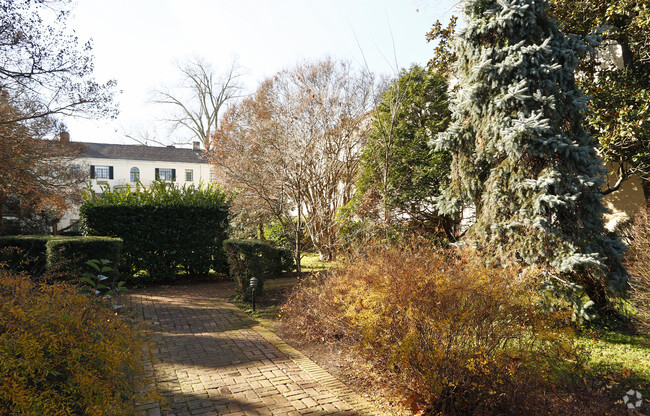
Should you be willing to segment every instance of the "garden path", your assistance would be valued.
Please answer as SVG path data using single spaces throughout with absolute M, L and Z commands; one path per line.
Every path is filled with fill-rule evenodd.
M 157 387 L 163 397 L 163 404 L 147 403 L 138 406 L 139 414 L 144 416 L 167 415 L 187 416 L 192 415 L 232 415 L 375 415 L 371 405 L 304 355 L 287 344 L 270 330 L 227 301 L 233 293 L 233 285 L 229 282 L 219 282 L 155 287 L 133 291 L 126 296 L 126 304 L 141 318 L 145 320 L 154 341 L 150 369 L 153 373 Z

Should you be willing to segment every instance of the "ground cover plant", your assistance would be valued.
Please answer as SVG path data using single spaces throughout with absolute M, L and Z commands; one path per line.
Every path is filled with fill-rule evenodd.
M 440 251 L 430 246 L 399 246 L 381 251 L 373 251 L 315 279 L 301 281 L 281 312 L 288 331 L 312 342 L 343 343 L 351 354 L 360 354 L 371 363 L 373 369 L 398 383 L 412 402 L 417 402 L 431 414 L 586 414 L 625 413 L 619 392 L 593 380 L 603 379 L 589 365 L 589 355 L 576 344 L 576 337 L 566 325 L 568 316 L 546 312 L 540 307 L 539 290 L 535 276 L 522 274 L 521 270 L 490 268 L 457 251 Z M 608 378 L 621 378 L 619 373 L 612 372 Z
M 144 374 L 142 355 L 145 341 L 131 322 L 94 298 L 78 293 L 78 288 L 68 283 L 60 282 L 36 284 L 26 276 L 14 276 L 0 269 L 0 415 L 133 415 L 135 399 L 146 399 L 145 388 L 148 384 Z

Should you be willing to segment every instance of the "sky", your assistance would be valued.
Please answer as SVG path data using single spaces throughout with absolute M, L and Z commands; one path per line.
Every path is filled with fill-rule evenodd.
M 69 23 L 81 41 L 92 39 L 95 59 L 95 75 L 98 81 L 114 79 L 118 82 L 120 113 L 117 119 L 93 121 L 80 119 L 64 119 L 73 141 L 133 144 L 137 142 L 127 136 L 136 137 L 150 144 L 157 142 L 169 144 L 187 139 L 187 134 L 179 130 L 171 133 L 163 121 L 170 108 L 152 102 L 153 91 L 178 85 L 180 75 L 177 65 L 197 57 L 209 62 L 217 75 L 226 71 L 235 60 L 243 75 L 241 79 L 245 94 L 252 94 L 261 81 L 284 69 L 290 69 L 303 60 L 315 60 L 327 57 L 347 61 L 380 75 L 395 75 L 399 69 L 416 63 L 424 66 L 432 55 L 433 45 L 426 42 L 425 35 L 437 19 L 446 23 L 455 11 L 459 0 L 113 0 L 78 0 Z

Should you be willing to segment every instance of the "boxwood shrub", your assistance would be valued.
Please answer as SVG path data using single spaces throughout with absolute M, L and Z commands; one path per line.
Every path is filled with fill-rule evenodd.
M 47 262 L 46 244 L 53 236 L 0 236 L 0 263 L 4 263 L 6 268 L 17 273 L 26 273 L 32 275 L 40 275 L 45 271 Z
M 230 275 L 237 284 L 239 293 L 246 299 L 250 298 L 250 279 L 255 276 L 258 280 L 256 294 L 263 295 L 264 280 L 268 277 L 279 273 L 285 270 L 289 270 L 293 269 L 294 265 L 292 253 L 288 249 L 282 248 L 276 248 L 266 241 L 229 239 L 223 242 L 224 249 L 227 257 L 230 269 Z
M 86 262 L 93 259 L 105 259 L 111 261 L 111 267 L 115 269 L 119 265 L 122 246 L 122 240 L 118 238 L 102 237 L 69 237 L 65 238 L 53 238 L 46 242 L 47 262 L 47 269 L 51 272 L 55 272 L 60 276 L 71 278 L 79 277 L 83 273 L 90 270 Z

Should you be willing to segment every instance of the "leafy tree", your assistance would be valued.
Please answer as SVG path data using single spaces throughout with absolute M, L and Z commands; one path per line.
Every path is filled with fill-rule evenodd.
M 213 138 L 214 151 L 212 159 L 227 189 L 236 189 L 263 210 L 274 215 L 288 227 L 293 226 L 293 220 L 288 213 L 292 210 L 298 214 L 296 229 L 296 242 L 300 241 L 302 227 L 306 227 L 313 242 L 323 259 L 328 260 L 334 256 L 337 240 L 336 210 L 351 199 L 359 161 L 359 151 L 365 143 L 364 129 L 367 124 L 365 120 L 372 104 L 373 77 L 366 73 L 358 73 L 348 64 L 326 59 L 321 61 L 303 63 L 290 70 L 283 71 L 262 83 L 255 94 L 230 112 L 221 129 Z
M 579 86 L 590 96 L 588 122 L 590 129 L 599 142 L 599 151 L 605 161 L 614 162 L 618 169 L 618 180 L 603 192 L 607 193 L 617 190 L 630 175 L 639 175 L 646 180 L 650 179 L 650 6 L 646 0 L 581 0 L 575 1 L 551 0 L 551 10 L 565 32 L 575 34 L 592 43 L 594 34 L 600 38 L 600 46 L 579 63 L 578 69 L 581 75 L 578 79 Z
M 78 145 L 57 141 L 40 139 L 51 131 L 53 121 L 48 116 L 35 119 L 14 123 L 0 124 L 0 235 L 3 235 L 3 213 L 11 213 L 20 219 L 25 224 L 36 218 L 54 219 L 61 216 L 69 205 L 80 202 L 81 196 L 80 189 L 86 179 L 81 169 L 72 162 L 82 150 Z M 11 104 L 7 92 L 0 92 L 0 116 L 4 119 L 27 117 Z
M 385 92 L 373 118 L 368 141 L 363 151 L 361 161 L 358 188 L 359 195 L 379 194 L 384 224 L 396 224 L 402 222 L 418 224 L 424 228 L 441 227 L 450 237 L 453 232 L 453 222 L 439 217 L 434 209 L 432 198 L 437 195 L 441 186 L 445 184 L 449 172 L 450 154 L 446 152 L 432 152 L 428 145 L 431 135 L 445 130 L 450 119 L 447 96 L 447 84 L 443 76 L 428 72 L 420 66 L 413 66 L 408 70 L 404 69 Z
M 618 238 L 607 234 L 603 226 L 601 197 L 602 173 L 592 137 L 583 129 L 585 100 L 576 85 L 574 72 L 580 56 L 586 52 L 583 44 L 562 34 L 547 13 L 546 2 L 530 0 L 467 0 L 464 4 L 467 26 L 458 33 L 455 45 L 457 55 L 456 72 L 460 87 L 452 102 L 453 122 L 447 132 L 438 135 L 436 146 L 453 152 L 451 182 L 437 203 L 442 213 L 457 213 L 469 204 L 475 206 L 477 219 L 468 236 L 498 261 L 547 266 L 557 280 L 577 282 L 598 308 L 607 308 L 611 293 L 627 290 L 627 274 L 621 263 L 623 247 Z
M 99 84 L 92 76 L 93 62 L 90 43 L 81 46 L 74 33 L 66 28 L 71 2 L 67 0 L 0 0 L 0 234 L 2 234 L 2 210 L 9 205 L 18 206 L 19 215 L 48 213 L 54 218 L 79 196 L 79 185 L 84 179 L 71 163 L 81 149 L 69 144 L 43 140 L 62 128 L 55 116 L 113 116 L 118 112 L 113 102 L 115 81 Z
M 442 73 L 448 73 L 457 58 L 457 56 L 452 46 L 454 36 L 457 24 L 457 17 L 453 15 L 445 28 L 440 21 L 436 21 L 429 32 L 426 35 L 427 42 L 437 42 L 434 50 L 434 54 L 428 63 L 428 69 L 433 72 Z

